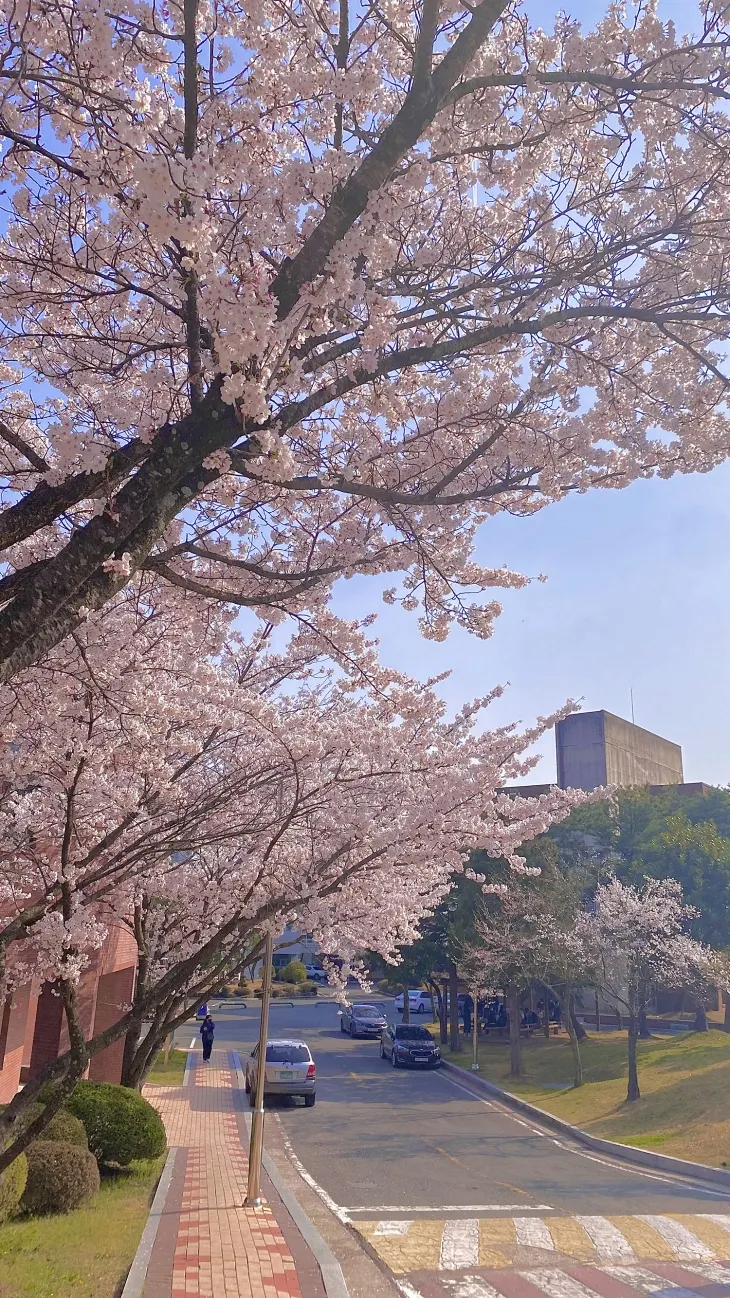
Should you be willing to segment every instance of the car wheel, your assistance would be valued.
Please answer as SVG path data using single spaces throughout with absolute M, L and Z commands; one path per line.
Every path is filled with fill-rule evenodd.
M 391 1063 L 393 1068 L 399 1068 L 399 1063 L 396 1056 L 395 1050 L 392 1051 L 391 1058 Z
M 351 1023 L 349 1032 L 352 1039 L 355 1039 L 356 1035 L 357 1035 L 355 1030 L 354 1023 Z
M 381 1040 L 380 1047 L 380 1058 L 385 1060 L 386 1056 L 383 1046 L 382 1042 Z
M 315 1094 L 304 1095 L 304 1101 L 305 1107 L 314 1107 L 316 1098 Z
M 425 1014 L 426 1012 L 426 1008 L 425 1004 L 421 1003 L 418 1008 L 417 1012 L 420 1014 Z

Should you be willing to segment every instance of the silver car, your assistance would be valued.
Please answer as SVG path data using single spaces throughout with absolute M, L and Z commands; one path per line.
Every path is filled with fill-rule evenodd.
M 313 1107 L 315 1103 L 316 1081 L 316 1068 L 307 1044 L 299 1040 L 275 1039 L 267 1042 L 264 1078 L 264 1096 L 281 1095 L 302 1096 L 306 1107 Z M 245 1090 L 249 1097 L 249 1105 L 254 1108 L 259 1066 L 259 1050 L 257 1044 L 252 1051 L 245 1068 Z
M 379 1038 L 383 1028 L 387 1027 L 387 1020 L 381 1006 L 370 1003 L 355 1003 L 346 1005 L 340 1013 L 340 1028 L 343 1033 L 348 1032 L 352 1038 L 360 1036 L 370 1036 Z

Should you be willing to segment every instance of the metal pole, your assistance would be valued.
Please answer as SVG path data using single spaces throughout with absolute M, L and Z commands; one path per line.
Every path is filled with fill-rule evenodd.
M 252 1120 L 249 1153 L 247 1194 L 245 1201 L 245 1206 L 260 1207 L 264 1202 L 260 1189 L 264 1128 L 264 1087 L 273 954 L 273 936 L 269 934 L 266 940 L 262 988 L 260 1030 L 259 1034 L 257 1079 L 255 1099 L 255 1107 L 252 1114 Z
M 474 1001 L 472 1027 L 472 1048 L 473 1054 L 472 1071 L 479 1071 L 478 1054 L 478 989 L 474 987 L 472 1000 Z

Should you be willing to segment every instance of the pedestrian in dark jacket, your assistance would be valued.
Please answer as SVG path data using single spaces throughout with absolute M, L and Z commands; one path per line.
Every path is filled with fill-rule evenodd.
M 203 1060 L 207 1062 L 210 1058 L 214 1039 L 215 1023 L 210 1015 L 206 1015 L 200 1029 L 203 1051 Z

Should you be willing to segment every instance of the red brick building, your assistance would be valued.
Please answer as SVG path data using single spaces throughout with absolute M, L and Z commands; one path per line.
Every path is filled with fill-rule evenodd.
M 8 1103 L 16 1093 L 19 1085 L 38 1074 L 44 1066 L 67 1047 L 67 1037 L 61 1000 L 50 983 L 26 983 L 8 997 L 3 1007 L 0 1023 L 0 1103 Z M 116 928 L 110 934 L 81 978 L 78 997 L 82 1023 L 88 1037 L 104 1030 L 117 1020 L 128 1006 L 133 993 L 137 951 L 133 937 L 126 929 Z M 120 1082 L 124 1044 L 123 1038 L 94 1056 L 86 1074 L 92 1080 Z

